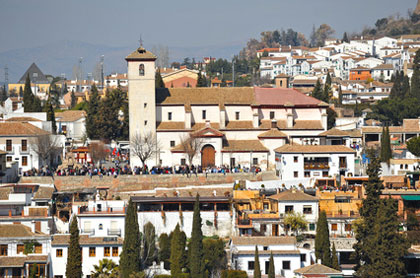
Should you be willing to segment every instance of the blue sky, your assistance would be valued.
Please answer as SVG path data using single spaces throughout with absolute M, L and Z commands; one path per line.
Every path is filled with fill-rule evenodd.
M 343 32 L 360 31 L 364 26 L 373 25 L 378 18 L 394 15 L 406 16 L 409 8 L 414 9 L 417 0 L 268 0 L 215 0 L 211 1 L 189 0 L 69 0 L 0 0 L 0 51 L 43 45 L 60 40 L 74 40 L 111 46 L 137 46 L 140 34 L 142 35 L 145 45 L 163 44 L 172 47 L 228 46 L 242 44 L 252 37 L 258 37 L 261 31 L 292 27 L 308 36 L 314 24 L 329 23 L 336 31 L 336 36 L 341 38 Z

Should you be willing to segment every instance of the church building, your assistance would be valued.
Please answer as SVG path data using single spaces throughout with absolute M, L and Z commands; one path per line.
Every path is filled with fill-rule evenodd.
M 239 87 L 213 88 L 155 88 L 155 64 L 156 56 L 141 46 L 126 57 L 128 68 L 128 85 L 130 128 L 130 141 L 135 137 L 153 134 L 156 139 L 159 151 L 145 163 L 149 166 L 178 166 L 187 164 L 200 165 L 204 167 L 212 166 L 243 167 L 259 167 L 263 170 L 275 168 L 275 149 L 287 144 L 320 144 L 319 134 L 327 130 L 327 104 L 293 89 L 287 88 Z M 131 167 L 142 165 L 140 160 L 131 153 Z M 197 151 L 191 151 L 192 147 L 197 146 Z M 189 139 L 191 144 L 186 143 Z

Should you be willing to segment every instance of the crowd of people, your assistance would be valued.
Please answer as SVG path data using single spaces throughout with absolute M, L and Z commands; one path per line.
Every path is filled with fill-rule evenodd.
M 256 174 L 262 170 L 258 167 L 241 167 L 240 165 L 235 167 L 221 166 L 206 167 L 191 165 L 192 166 L 186 165 L 172 167 L 166 166 L 155 166 L 150 168 L 146 165 L 142 167 L 135 166 L 133 169 L 127 164 L 123 166 L 115 163 L 115 166 L 109 167 L 97 167 L 90 165 L 84 165 L 80 167 L 61 169 L 54 171 L 47 167 L 43 167 L 40 169 L 32 169 L 23 173 L 23 176 L 53 176 L 54 174 L 58 176 L 85 176 L 87 175 L 91 177 L 96 176 L 102 177 L 105 176 L 112 176 L 116 177 L 120 175 L 137 175 L 176 174 L 185 175 L 189 177 L 193 175 L 204 174 L 207 176 L 209 174 L 243 173 L 248 173 L 250 172 Z

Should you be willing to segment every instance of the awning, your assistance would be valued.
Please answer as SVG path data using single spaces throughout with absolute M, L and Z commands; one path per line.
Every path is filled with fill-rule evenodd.
M 402 196 L 403 200 L 408 201 L 420 201 L 420 195 L 402 195 L 401 198 Z

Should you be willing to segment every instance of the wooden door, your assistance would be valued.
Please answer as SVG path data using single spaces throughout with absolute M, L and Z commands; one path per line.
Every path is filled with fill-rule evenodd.
M 37 232 L 41 232 L 41 222 L 37 221 L 36 223 L 35 221 L 35 231 Z
M 201 160 L 201 166 L 204 168 L 215 165 L 215 151 L 214 147 L 210 145 L 207 145 L 203 147 L 201 154 L 202 159 Z

